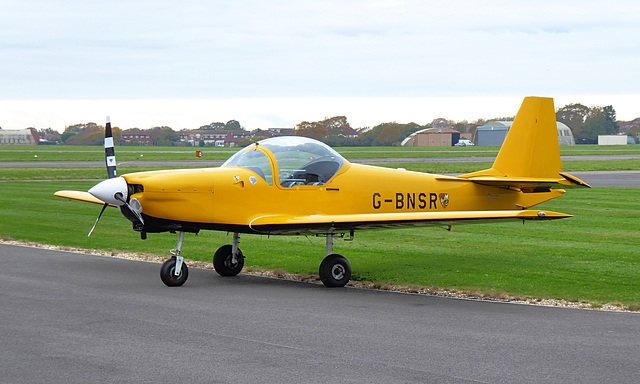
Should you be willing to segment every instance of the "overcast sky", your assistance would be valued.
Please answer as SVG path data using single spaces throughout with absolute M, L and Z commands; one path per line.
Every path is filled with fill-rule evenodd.
M 427 123 L 439 116 L 456 120 L 514 115 L 525 95 L 554 96 L 557 108 L 575 101 L 589 106 L 612 104 L 621 120 L 640 117 L 640 3 L 632 1 L 515 1 L 511 0 L 477 1 L 372 0 L 352 1 L 156 0 L 100 1 L 0 0 L 0 126 L 8 130 L 32 126 L 62 130 L 67 125 L 92 121 L 102 123 L 108 114 L 118 126 L 147 128 L 162 124 L 176 129 L 193 128 L 215 121 L 237 120 L 248 129 L 288 126 L 344 114 L 353 127 L 368 126 L 388 121 Z

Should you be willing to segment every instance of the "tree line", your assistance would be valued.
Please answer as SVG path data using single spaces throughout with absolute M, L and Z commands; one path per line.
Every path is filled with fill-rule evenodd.
M 490 119 L 479 119 L 471 122 L 465 121 L 454 121 L 442 118 L 435 119 L 429 123 L 422 125 L 412 122 L 408 123 L 386 122 L 375 126 L 353 129 L 345 116 L 336 116 L 313 122 L 304 121 L 296 125 L 296 135 L 310 137 L 324 142 L 331 146 L 397 146 L 410 134 L 426 128 L 438 128 L 453 129 L 463 133 L 468 132 L 473 133 L 476 128 L 491 120 L 513 120 L 515 117 L 501 117 Z M 620 133 L 628 134 L 638 140 L 640 133 L 640 118 L 627 122 L 617 122 L 615 108 L 610 105 L 604 107 L 598 106 L 588 107 L 577 102 L 558 109 L 555 118 L 572 129 L 576 144 L 596 144 L 598 135 L 610 135 Z M 69 125 L 61 135 L 49 128 L 38 131 L 45 136 L 69 145 L 102 145 L 104 136 L 104 127 L 93 123 Z M 162 126 L 144 130 L 133 128 L 133 130 L 150 134 L 150 145 L 165 146 L 188 145 L 180 142 L 180 135 L 170 127 Z M 237 120 L 231 120 L 226 123 L 216 122 L 199 127 L 198 130 L 215 130 L 222 131 L 245 130 Z M 121 129 L 114 126 L 113 131 L 116 142 L 121 145 L 133 144 L 121 140 Z

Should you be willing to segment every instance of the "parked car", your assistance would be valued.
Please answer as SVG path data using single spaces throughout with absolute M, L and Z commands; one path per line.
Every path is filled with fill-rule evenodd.
M 458 147 L 465 146 L 474 146 L 474 144 L 472 141 L 464 139 L 460 139 L 454 146 L 460 146 Z

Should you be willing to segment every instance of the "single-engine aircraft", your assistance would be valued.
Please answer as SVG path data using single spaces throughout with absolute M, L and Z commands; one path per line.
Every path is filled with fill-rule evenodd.
M 330 147 L 313 139 L 295 136 L 268 138 L 238 151 L 219 168 L 173 170 L 132 173 L 117 177 L 110 121 L 106 124 L 105 141 L 106 163 L 109 177 L 86 192 L 57 191 L 56 196 L 104 205 L 91 232 L 108 206 L 117 207 L 144 240 L 148 233 L 170 232 L 179 234 L 176 248 L 161 268 L 161 279 L 168 286 L 180 286 L 187 280 L 188 270 L 181 254 L 184 232 L 197 233 L 202 229 L 233 232 L 233 244 L 220 247 L 213 256 L 214 270 L 222 276 L 235 276 L 242 270 L 245 257 L 238 246 L 240 234 L 278 235 L 285 234 L 314 234 L 326 237 L 326 254 L 318 269 L 321 280 L 327 287 L 343 287 L 351 278 L 351 265 L 343 256 L 333 253 L 333 238 L 349 234 L 352 241 L 355 230 L 383 227 L 429 225 L 450 226 L 457 223 L 501 220 L 548 220 L 572 217 L 566 214 L 528 209 L 538 204 L 562 196 L 568 187 L 590 187 L 577 178 L 562 172 L 554 104 L 552 98 L 526 97 L 491 168 L 455 177 L 370 166 L 351 163 Z

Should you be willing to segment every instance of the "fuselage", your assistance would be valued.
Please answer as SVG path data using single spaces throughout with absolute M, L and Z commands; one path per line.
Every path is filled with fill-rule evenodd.
M 277 215 L 302 216 L 446 211 L 511 210 L 524 209 L 562 195 L 563 190 L 535 193 L 525 193 L 521 191 L 482 185 L 461 178 L 355 164 L 345 162 L 330 180 L 322 185 L 307 185 L 283 186 L 278 178 L 279 170 L 273 169 L 273 179 L 268 181 L 252 170 L 237 166 L 226 166 L 219 168 L 148 172 L 123 175 L 128 184 L 142 186 L 137 193 L 130 195 L 141 203 L 143 216 L 149 231 L 210 229 L 252 233 L 251 222 L 258 217 Z

